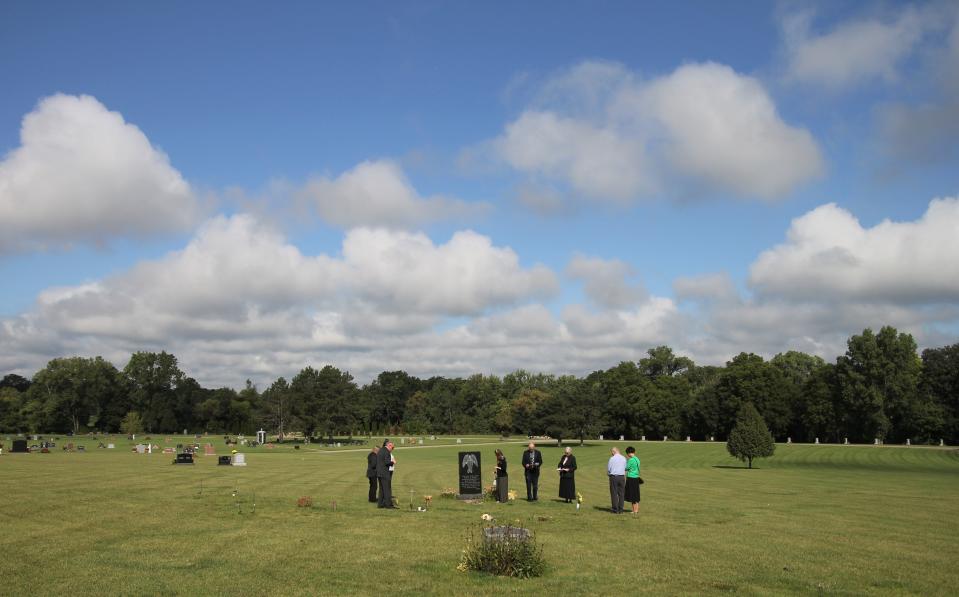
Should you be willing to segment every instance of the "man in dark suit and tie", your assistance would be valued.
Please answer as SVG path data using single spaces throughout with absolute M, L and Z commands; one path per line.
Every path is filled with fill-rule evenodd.
M 524 468 L 527 493 L 527 501 L 537 501 L 538 485 L 541 465 L 543 461 L 541 452 L 535 448 L 534 442 L 528 443 L 528 450 L 523 453 L 522 464 Z
M 376 470 L 377 464 L 377 454 L 380 448 L 374 446 L 367 457 L 368 463 L 366 474 L 369 481 L 369 494 L 368 496 L 369 502 L 377 502 L 377 486 L 378 486 Z
M 392 452 L 394 445 L 391 441 L 387 440 L 383 448 L 381 448 L 377 454 L 376 467 L 376 475 L 379 482 L 380 495 L 377 507 L 391 509 L 395 508 L 392 501 L 391 484 L 392 473 L 390 469 L 393 465 Z

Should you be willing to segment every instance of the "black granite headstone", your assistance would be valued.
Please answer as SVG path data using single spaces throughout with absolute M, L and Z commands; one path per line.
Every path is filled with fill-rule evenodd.
M 231 461 L 231 457 L 229 456 L 224 455 L 218 457 L 218 465 L 222 465 L 229 466 L 232 464 Z
M 193 453 L 182 453 L 177 455 L 174 464 L 194 464 Z
M 481 478 L 481 453 L 477 451 L 475 452 L 459 452 L 458 457 L 459 479 L 459 499 L 474 499 L 481 498 L 483 494 L 483 490 Z
M 12 452 L 17 453 L 26 453 L 29 451 L 27 445 L 27 441 L 24 439 L 15 439 L 12 443 Z

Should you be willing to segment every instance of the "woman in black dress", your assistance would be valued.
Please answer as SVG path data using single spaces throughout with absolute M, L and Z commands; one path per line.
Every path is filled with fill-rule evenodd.
M 495 452 L 497 464 L 495 469 L 496 479 L 496 489 L 497 501 L 503 503 L 507 502 L 508 498 L 508 485 L 507 462 L 502 451 L 496 448 Z
M 566 447 L 565 452 L 560 461 L 557 467 L 560 475 L 559 492 L 559 497 L 564 499 L 566 503 L 570 503 L 571 501 L 576 499 L 575 479 L 574 475 L 577 467 L 575 458 L 570 447 Z

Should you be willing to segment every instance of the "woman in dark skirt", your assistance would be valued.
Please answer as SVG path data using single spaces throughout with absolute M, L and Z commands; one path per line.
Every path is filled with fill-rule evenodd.
M 495 470 L 496 482 L 496 488 L 497 502 L 506 503 L 508 499 L 508 485 L 507 462 L 502 451 L 496 448 L 495 453 L 497 462 Z
M 576 499 L 575 478 L 575 471 L 577 467 L 575 458 L 570 447 L 566 447 L 565 452 L 557 467 L 560 475 L 559 490 L 559 497 L 564 499 L 567 504 Z
M 640 494 L 640 461 L 635 453 L 635 449 L 631 446 L 626 449 L 627 462 L 626 467 L 626 481 L 624 501 L 632 503 L 632 514 L 637 514 L 639 510 Z

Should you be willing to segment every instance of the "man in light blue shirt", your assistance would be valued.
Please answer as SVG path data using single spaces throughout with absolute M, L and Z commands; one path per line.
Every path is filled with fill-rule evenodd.
M 607 469 L 610 486 L 610 493 L 612 505 L 612 512 L 616 514 L 623 513 L 625 487 L 626 459 L 615 446 L 611 450 L 611 456 L 608 462 Z

